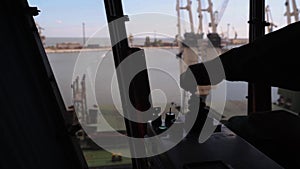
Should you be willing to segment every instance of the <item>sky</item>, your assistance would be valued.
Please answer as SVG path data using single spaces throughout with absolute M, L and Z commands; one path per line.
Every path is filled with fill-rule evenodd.
M 35 17 L 35 21 L 43 28 L 42 33 L 47 37 L 83 37 L 83 22 L 85 25 L 85 33 L 86 37 L 90 37 L 96 34 L 100 36 L 108 36 L 107 32 L 100 33 L 106 26 L 106 16 L 103 0 L 29 0 L 28 3 L 32 6 L 36 6 L 41 10 L 40 15 Z M 151 32 L 155 34 L 168 34 L 168 36 L 174 37 L 177 33 L 176 20 L 177 14 L 175 8 L 176 4 L 176 0 L 122 0 L 124 12 L 131 19 L 126 33 L 130 33 L 134 35 L 143 34 L 146 32 Z M 234 31 L 236 31 L 239 38 L 248 38 L 248 26 L 247 22 L 249 18 L 249 0 L 229 0 L 229 2 L 220 21 L 218 28 L 218 33 L 229 33 L 229 37 L 234 37 Z M 284 4 L 286 0 L 266 0 L 266 5 L 270 6 L 273 21 L 278 27 L 274 29 L 279 29 L 287 24 L 286 18 L 284 15 L 286 9 Z M 195 26 L 198 26 L 197 14 L 196 10 L 197 6 L 197 0 L 192 0 L 193 12 L 193 18 Z M 224 0 L 212 0 L 214 10 L 220 10 Z M 209 20 L 209 14 L 204 14 L 204 30 L 207 34 L 209 30 L 208 24 Z M 191 31 L 187 21 L 182 27 L 182 32 Z M 181 19 L 186 21 L 188 20 L 187 12 L 183 11 L 181 13 Z M 202 0 L 203 8 L 207 7 L 207 0 Z M 180 0 L 183 5 L 187 5 L 185 0 Z M 297 5 L 300 6 L 300 0 L 296 0 Z

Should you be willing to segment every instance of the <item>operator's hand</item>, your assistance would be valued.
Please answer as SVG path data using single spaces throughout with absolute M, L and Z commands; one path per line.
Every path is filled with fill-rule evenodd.
M 183 89 L 192 93 L 194 93 L 197 89 L 197 85 L 204 86 L 209 86 L 211 85 L 208 73 L 203 63 L 199 63 L 199 64 L 190 65 L 186 71 L 180 75 L 180 84 Z

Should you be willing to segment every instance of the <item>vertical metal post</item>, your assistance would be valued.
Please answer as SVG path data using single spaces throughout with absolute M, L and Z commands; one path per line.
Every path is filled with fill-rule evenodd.
M 270 111 L 271 109 L 271 86 L 261 83 L 249 83 L 248 86 L 248 114 L 255 112 L 262 111 Z M 265 28 L 266 24 L 265 19 L 265 1 L 263 0 L 250 0 L 250 6 L 249 35 L 249 41 L 250 43 L 254 41 L 265 34 Z
M 291 14 L 289 0 L 286 0 L 285 4 L 286 8 L 286 13 L 285 14 L 287 17 L 287 24 L 290 24 L 291 22 Z
M 178 35 L 177 40 L 178 44 L 180 39 L 181 41 L 180 36 L 181 38 L 181 20 L 180 16 L 181 18 L 180 13 L 180 5 L 181 7 L 180 2 L 181 1 L 177 0 L 176 4 L 177 18 L 177 25 Z
M 194 33 L 194 27 L 193 18 L 192 9 L 192 5 L 190 4 L 192 4 L 191 0 L 187 0 L 187 7 L 186 7 L 189 13 L 189 17 L 190 21 L 191 32 Z
M 202 34 L 203 32 L 203 20 L 202 7 L 201 0 L 198 0 L 198 7 L 197 12 L 198 10 L 198 16 L 199 22 L 198 29 L 197 33 Z
M 211 23 L 210 24 L 212 28 L 212 33 L 217 33 L 217 29 L 216 28 L 217 26 L 215 20 L 216 22 L 216 20 L 213 9 L 213 4 L 211 0 L 208 0 L 209 7 L 208 7 L 207 11 L 209 12 L 211 20 Z
M 295 0 L 292 0 L 293 10 L 293 15 L 295 19 L 295 22 L 298 22 L 299 20 L 299 11 L 297 7 L 296 2 Z
M 128 21 L 128 17 L 123 15 L 123 11 L 122 4 L 121 0 L 104 0 L 105 4 L 106 13 L 110 36 L 112 44 L 112 48 L 114 60 L 122 104 L 123 109 L 123 113 L 130 116 L 135 116 L 139 118 L 143 118 L 138 111 L 145 111 L 151 108 L 150 86 L 147 69 L 145 56 L 143 50 L 138 48 L 130 48 L 128 42 L 127 34 L 126 32 L 125 21 Z M 134 122 L 126 118 L 125 117 L 125 122 L 127 134 L 129 137 L 142 138 L 146 135 L 146 124 L 141 122 L 141 123 Z M 132 165 L 133 169 L 147 169 L 148 167 L 147 158 L 132 158 Z M 121 63 L 129 56 L 134 53 L 138 53 L 139 57 L 132 61 L 137 63 L 130 63 L 133 65 L 123 65 L 120 67 Z M 139 72 L 132 80 L 126 77 L 128 77 L 134 73 L 133 67 L 137 66 L 133 64 L 138 64 L 139 67 L 143 67 L 143 71 Z M 129 143 L 131 154 L 134 156 L 138 150 L 139 152 L 143 151 L 146 153 L 146 150 L 137 149 L 137 146 L 132 143 Z M 132 104 L 135 109 L 127 106 Z M 140 144 L 143 145 L 142 141 Z
M 83 35 L 83 46 L 84 46 L 86 42 L 85 33 L 85 23 L 82 23 L 82 27 Z
M 192 7 L 192 2 L 191 0 L 187 0 L 187 5 L 184 7 L 181 6 L 178 0 L 177 3 L 178 4 L 177 7 L 178 11 L 177 9 L 178 12 L 181 10 L 187 10 L 189 15 L 190 24 L 191 30 L 191 32 L 194 33 L 194 24 L 193 20 Z M 178 17 L 180 17 L 180 14 L 178 13 Z

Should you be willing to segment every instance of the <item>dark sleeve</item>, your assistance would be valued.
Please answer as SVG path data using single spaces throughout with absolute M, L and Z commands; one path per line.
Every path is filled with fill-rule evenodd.
M 300 55 L 300 22 L 296 22 L 278 30 L 268 34 L 258 39 L 251 43 L 230 50 L 220 55 L 219 57 L 207 62 L 189 66 L 197 81 L 198 85 L 207 85 L 211 84 L 215 85 L 223 80 L 234 81 L 257 82 L 262 82 L 275 87 L 279 87 L 292 90 L 300 90 L 300 78 L 299 74 L 300 62 L 298 62 Z M 216 74 L 214 80 L 210 82 L 208 74 L 205 70 L 206 65 L 219 65 L 214 63 L 221 61 L 226 76 L 220 76 Z

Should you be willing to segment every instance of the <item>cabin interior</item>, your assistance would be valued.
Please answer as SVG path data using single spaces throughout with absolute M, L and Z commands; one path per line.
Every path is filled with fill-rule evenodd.
M 1 36 L 0 45 L 2 60 L 0 64 L 2 78 L 0 82 L 1 92 L 0 97 L 1 101 L 0 122 L 1 135 L 0 168 L 5 169 L 11 168 L 38 169 L 70 169 L 123 168 L 146 169 L 181 169 L 230 168 L 234 169 L 279 168 L 293 169 L 300 168 L 300 120 L 297 112 L 284 109 L 272 109 L 271 92 L 271 86 L 260 84 L 248 83 L 248 114 L 235 116 L 220 122 L 222 129 L 216 129 L 212 135 L 203 143 L 184 139 L 168 151 L 150 157 L 136 158 L 128 158 L 126 164 L 106 166 L 89 166 L 87 155 L 82 149 L 81 143 L 78 139 L 77 135 L 82 126 L 73 123 L 74 114 L 73 109 L 65 104 L 40 36 L 34 20 L 39 13 L 38 7 L 30 6 L 26 0 L 2 0 L 0 7 L 1 19 L 2 23 L 0 28 Z M 244 23 L 249 25 L 249 43 L 265 34 L 265 0 L 249 0 L 249 18 L 254 22 Z M 149 97 L 150 92 L 148 75 L 145 71 L 132 82 L 133 86 L 141 86 L 132 88 L 128 96 L 138 110 L 149 109 Z M 143 51 L 139 48 L 131 48 L 126 39 L 117 43 L 112 48 L 116 68 L 129 55 L 135 53 L 141 58 L 139 63 L 146 68 Z M 153 123 L 139 123 L 125 119 L 126 134 L 132 137 L 139 138 L 158 134 Z M 104 0 L 107 18 L 107 23 L 124 17 L 121 0 Z M 109 29 L 112 41 L 126 31 L 125 20 L 117 25 L 111 24 Z M 121 79 L 125 72 L 119 71 L 117 75 L 119 86 L 126 85 L 126 78 Z M 122 157 L 112 155 L 113 159 L 122 159 Z M 127 100 L 124 93 L 123 100 Z M 164 146 L 169 143 L 160 143 Z

